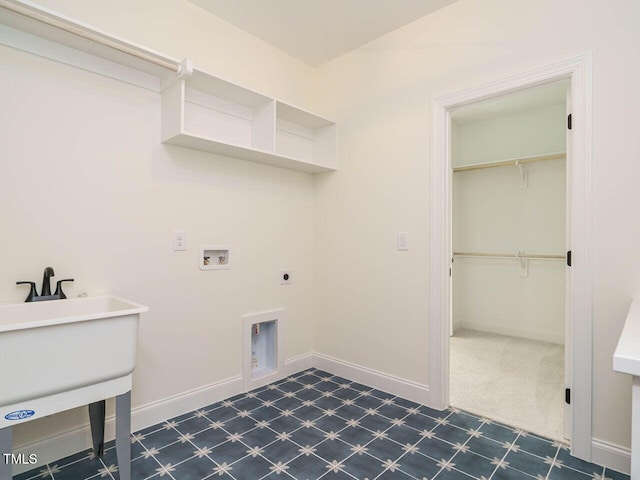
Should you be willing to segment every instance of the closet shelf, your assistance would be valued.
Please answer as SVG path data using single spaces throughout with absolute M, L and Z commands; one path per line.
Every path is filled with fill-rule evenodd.
M 549 154 L 525 157 L 506 160 L 502 161 L 483 163 L 466 165 L 452 168 L 453 172 L 458 172 L 482 169 L 507 166 L 516 166 L 531 163 L 551 160 L 564 159 L 566 158 L 566 152 L 558 152 Z
M 179 62 L 162 54 L 112 35 L 41 6 L 25 0 L 0 0 L 0 43 L 7 46 L 32 53 L 118 79 L 123 77 L 132 83 L 159 91 L 161 80 L 171 73 L 179 70 Z
M 519 252 L 515 254 L 505 253 L 464 252 L 463 252 L 454 252 L 454 257 L 469 257 L 486 258 L 509 259 L 531 259 L 554 260 L 563 260 L 567 257 L 564 255 L 535 254 L 530 254 L 522 252 Z
M 179 146 L 310 173 L 328 172 L 337 170 L 337 128 L 335 123 L 309 112 L 194 68 L 189 60 L 181 62 L 109 34 L 26 0 L 0 0 L 0 44 L 162 93 L 162 142 Z
M 334 122 L 195 68 L 188 58 L 181 63 L 180 71 L 162 92 L 162 129 L 161 138 L 163 143 L 309 173 L 315 173 L 335 171 L 337 166 L 337 128 Z

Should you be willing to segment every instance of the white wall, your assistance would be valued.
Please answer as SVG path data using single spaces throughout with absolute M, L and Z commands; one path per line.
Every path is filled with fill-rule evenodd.
M 526 2 L 462 0 L 320 67 L 320 104 L 340 122 L 340 170 L 334 175 L 317 179 L 317 272 L 320 291 L 314 341 L 318 351 L 428 386 L 429 175 L 431 118 L 430 103 L 433 97 L 481 84 L 591 51 L 593 55 L 593 125 L 594 363 L 593 437 L 624 446 L 630 445 L 630 378 L 612 372 L 611 358 L 631 299 L 640 293 L 640 252 L 636 247 L 640 236 L 640 192 L 635 183 L 640 173 L 640 140 L 635 119 L 640 108 L 636 82 L 640 75 L 640 62 L 636 50 L 640 37 L 636 24 L 640 13 L 640 3 L 630 0 L 605 2 L 575 0 Z M 395 233 L 408 230 L 410 250 L 402 253 L 395 250 Z
M 302 174 L 162 146 L 159 142 L 159 101 L 154 94 L 4 49 L 1 81 L 12 88 L 2 88 L 2 175 L 0 179 L 1 225 L 4 257 L 0 299 L 21 300 L 13 280 L 40 277 L 42 268 L 50 263 L 60 275 L 75 275 L 77 284 L 69 292 L 106 290 L 148 304 L 152 310 L 143 319 L 134 403 L 139 405 L 240 373 L 240 314 L 255 310 L 284 305 L 290 329 L 286 344 L 290 357 L 310 349 L 428 386 L 428 303 L 430 99 L 436 96 L 591 51 L 594 59 L 593 213 L 594 231 L 594 437 L 627 447 L 630 441 L 630 379 L 611 371 L 611 357 L 630 301 L 640 289 L 640 254 L 636 248 L 639 235 L 640 197 L 636 184 L 640 146 L 635 119 L 640 103 L 637 93 L 640 4 L 633 0 L 512 2 L 508 0 L 463 0 L 313 70 L 181 0 L 152 1 L 43 0 L 43 4 L 174 57 L 190 56 L 205 69 L 340 121 L 340 171 L 315 179 Z M 234 248 L 234 268 L 222 276 L 196 270 L 195 245 L 223 240 Z M 78 412 L 33 423 L 17 432 L 18 444 L 84 422 Z M 180 255 L 170 251 L 170 231 L 178 226 L 187 230 L 190 250 Z M 284 265 L 296 272 L 297 284 L 285 291 L 273 282 L 273 273 Z M 409 252 L 395 251 L 395 232 L 409 231 Z
M 22 301 L 28 292 L 14 284 L 16 280 L 35 280 L 39 285 L 45 265 L 55 268 L 56 279 L 74 277 L 75 283 L 64 288 L 69 296 L 85 293 L 107 292 L 148 305 L 151 310 L 141 318 L 137 369 L 134 374 L 133 404 L 135 408 L 242 374 L 242 314 L 282 307 L 286 310 L 285 359 L 312 351 L 314 212 L 313 177 L 306 174 L 160 144 L 160 94 L 4 47 L 0 51 L 0 142 L 2 153 L 0 183 L 2 273 L 0 301 Z M 229 77 L 289 101 L 307 106 L 313 81 L 312 69 L 183 1 L 92 2 L 65 0 L 46 3 L 82 20 L 177 57 L 188 55 L 200 66 L 212 65 Z M 89 420 L 84 408 L 17 426 L 13 443 L 16 447 L 83 425 Z M 200 271 L 198 267 L 199 246 L 218 243 L 231 245 L 234 266 L 229 270 Z M 186 230 L 188 251 L 172 252 L 171 235 L 173 229 Z M 279 284 L 279 270 L 285 268 L 295 272 L 295 284 L 284 287 Z
M 453 252 L 481 252 L 514 254 L 521 251 L 531 254 L 563 255 L 565 251 L 565 159 L 546 161 L 522 165 L 527 177 L 527 188 L 520 188 L 520 174 L 517 166 L 460 171 L 453 174 Z M 454 330 L 459 327 L 564 344 L 565 291 L 565 264 L 563 260 L 528 260 L 524 273 L 519 260 L 461 257 L 456 257 L 453 267 L 452 309 Z M 460 121 L 452 133 L 452 164 L 456 166 L 498 161 L 565 151 L 565 103 L 559 104 L 509 113 L 478 121 Z
M 315 69 L 273 47 L 185 0 L 116 0 L 105 2 L 98 0 L 35 0 L 38 4 L 117 36 L 180 60 L 186 57 L 194 60 L 197 67 L 208 72 L 295 105 L 305 106 L 315 93 Z
M 557 104 L 525 108 L 519 111 L 496 114 L 490 118 L 485 118 L 478 120 L 464 120 L 464 106 L 455 112 L 453 120 L 455 127 L 452 137 L 452 165 L 455 167 L 473 164 L 492 162 L 545 154 L 564 152 L 566 140 L 566 106 L 564 102 Z

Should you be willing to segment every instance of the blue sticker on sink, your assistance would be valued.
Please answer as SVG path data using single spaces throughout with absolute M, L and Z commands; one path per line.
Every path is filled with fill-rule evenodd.
M 31 410 L 18 410 L 5 415 L 5 419 L 8 420 L 23 420 L 31 417 L 35 415 L 35 411 Z

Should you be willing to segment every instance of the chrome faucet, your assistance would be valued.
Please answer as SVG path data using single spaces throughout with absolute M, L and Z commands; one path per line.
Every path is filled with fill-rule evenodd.
M 63 299 L 67 298 L 62 289 L 61 283 L 71 281 L 75 279 L 65 279 L 57 281 L 56 290 L 52 295 L 51 291 L 50 282 L 50 277 L 55 276 L 54 271 L 52 267 L 46 267 L 44 270 L 41 293 L 39 296 L 37 292 L 35 282 L 25 281 L 19 281 L 15 284 L 30 284 L 30 292 L 24 302 L 30 302 L 50 300 Z

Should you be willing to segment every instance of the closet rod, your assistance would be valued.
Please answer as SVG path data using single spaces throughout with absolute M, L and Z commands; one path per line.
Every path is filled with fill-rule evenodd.
M 175 72 L 179 72 L 180 64 L 157 56 L 152 53 L 136 47 L 97 31 L 86 27 L 32 6 L 9 0 L 0 0 L 0 7 L 33 20 L 43 23 L 63 31 L 91 41 L 120 52 Z
M 526 157 L 495 162 L 476 164 L 457 167 L 453 167 L 453 172 L 457 172 L 489 168 L 505 166 L 511 166 L 543 161 L 567 158 L 566 157 L 566 153 L 556 153 L 545 155 Z
M 470 252 L 454 252 L 453 256 L 462 257 L 473 257 L 509 259 L 546 259 L 555 260 L 559 259 L 563 260 L 566 258 L 565 255 L 552 255 L 530 254 L 524 254 L 526 253 L 518 254 L 490 253 Z

